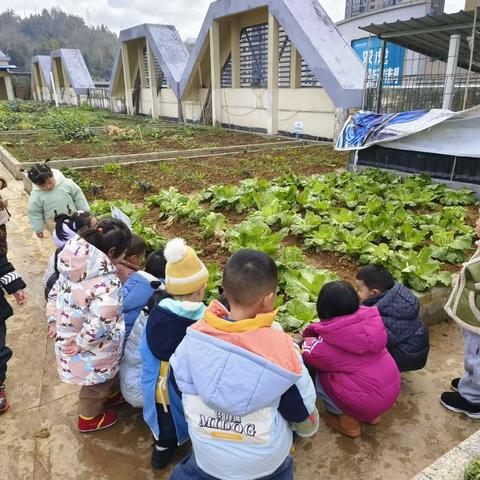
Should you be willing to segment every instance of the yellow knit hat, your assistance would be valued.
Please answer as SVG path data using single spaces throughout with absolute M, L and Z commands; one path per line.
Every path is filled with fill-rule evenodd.
M 195 252 L 191 247 L 187 246 L 184 240 L 179 237 L 168 242 L 164 251 L 164 256 L 167 262 L 166 269 L 166 289 L 169 294 L 174 295 L 188 295 L 195 292 L 205 285 L 208 281 L 208 271 Z

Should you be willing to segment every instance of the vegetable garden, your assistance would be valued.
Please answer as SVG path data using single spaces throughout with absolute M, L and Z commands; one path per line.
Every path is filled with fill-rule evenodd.
M 209 264 L 210 276 L 209 292 L 215 296 L 221 283 L 221 271 L 228 254 L 242 248 L 254 248 L 272 255 L 277 262 L 280 274 L 279 293 L 280 321 L 286 330 L 297 331 L 316 319 L 315 303 L 319 290 L 325 282 L 341 277 L 353 281 L 357 269 L 361 264 L 380 263 L 390 269 L 396 278 L 419 292 L 435 287 L 450 285 L 452 272 L 470 255 L 475 236 L 476 200 L 472 192 L 451 190 L 444 185 L 432 184 L 427 176 L 410 177 L 405 180 L 395 175 L 376 170 L 368 170 L 358 174 L 338 171 L 338 164 L 328 160 L 323 163 L 317 151 L 317 171 L 331 172 L 312 174 L 300 170 L 295 173 L 288 168 L 289 162 L 283 163 L 270 155 L 262 154 L 271 174 L 261 178 L 255 175 L 233 183 L 204 181 L 204 188 L 188 188 L 180 181 L 182 192 L 175 185 L 174 176 L 185 172 L 193 178 L 193 173 L 181 162 L 173 164 L 171 187 L 152 195 L 150 191 L 141 191 L 133 201 L 125 200 L 125 190 L 117 189 L 117 195 L 102 195 L 103 188 L 92 194 L 94 210 L 100 215 L 109 213 L 111 201 L 132 219 L 134 231 L 146 239 L 150 249 L 161 247 L 167 238 L 180 235 L 193 245 Z M 102 174 L 114 179 L 126 174 L 121 167 L 112 165 L 103 167 Z M 74 172 L 77 181 L 88 182 L 87 178 L 98 177 L 99 170 L 85 173 Z M 160 171 L 166 163 L 149 165 Z M 209 166 L 206 160 L 201 168 Z
M 147 118 L 134 118 L 85 107 L 66 107 L 57 109 L 51 108 L 41 103 L 9 103 L 0 106 L 0 145 L 4 146 L 19 162 L 33 162 L 37 161 L 157 152 L 175 150 L 219 147 L 231 145 L 242 145 L 281 141 L 279 137 L 270 137 L 238 132 L 234 132 L 223 129 L 180 125 Z M 24 131 L 20 138 L 16 133 Z

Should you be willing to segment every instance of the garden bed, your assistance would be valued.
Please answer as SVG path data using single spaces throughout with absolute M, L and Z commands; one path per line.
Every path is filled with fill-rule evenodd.
M 166 239 L 181 236 L 197 250 L 211 271 L 210 292 L 216 292 L 221 280 L 220 273 L 228 256 L 239 248 L 255 248 L 273 255 L 280 267 L 281 321 L 286 329 L 296 331 L 315 319 L 315 299 L 325 281 L 341 278 L 354 283 L 356 273 L 362 264 L 377 263 L 385 265 L 398 280 L 423 293 L 422 307 L 428 317 L 443 318 L 442 304 L 446 298 L 452 275 L 472 252 L 477 204 L 472 192 L 451 190 L 443 185 L 433 185 L 428 178 L 419 176 L 405 179 L 375 169 L 358 174 L 341 171 L 345 158 L 326 146 L 269 153 L 259 153 L 225 157 L 212 157 L 205 161 L 182 160 L 123 168 L 115 164 L 94 171 L 70 172 L 88 190 L 95 210 L 99 214 L 108 213 L 111 200 L 132 219 L 136 232 L 146 238 L 150 248 L 161 247 Z

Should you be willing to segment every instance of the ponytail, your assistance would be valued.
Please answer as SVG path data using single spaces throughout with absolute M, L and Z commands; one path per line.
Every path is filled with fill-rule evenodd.
M 79 234 L 86 241 L 107 255 L 113 250 L 112 258 L 119 258 L 128 248 L 132 238 L 132 233 L 125 223 L 120 220 L 112 218 L 107 218 L 100 221 L 95 228 L 90 228 L 82 230 Z
M 57 214 L 56 210 L 54 219 L 55 223 L 55 232 L 56 236 L 60 242 L 67 242 L 73 234 L 70 232 L 77 233 L 82 229 L 86 227 L 90 227 L 91 220 L 94 216 L 89 212 L 80 211 L 72 213 L 68 206 L 69 214 Z
M 27 171 L 27 175 L 31 182 L 36 185 L 40 186 L 46 183 L 49 178 L 53 177 L 53 173 L 51 169 L 46 162 L 42 164 L 35 164 Z

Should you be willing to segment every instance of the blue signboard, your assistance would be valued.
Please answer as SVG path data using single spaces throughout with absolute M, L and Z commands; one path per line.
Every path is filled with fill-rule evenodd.
M 377 36 L 372 36 L 370 40 L 370 47 L 368 37 L 352 41 L 352 48 L 365 66 L 368 65 L 369 78 L 377 79 L 380 66 L 381 48 L 382 41 Z M 384 85 L 400 85 L 403 73 L 405 53 L 405 48 L 388 42 L 386 45 L 384 71 Z

